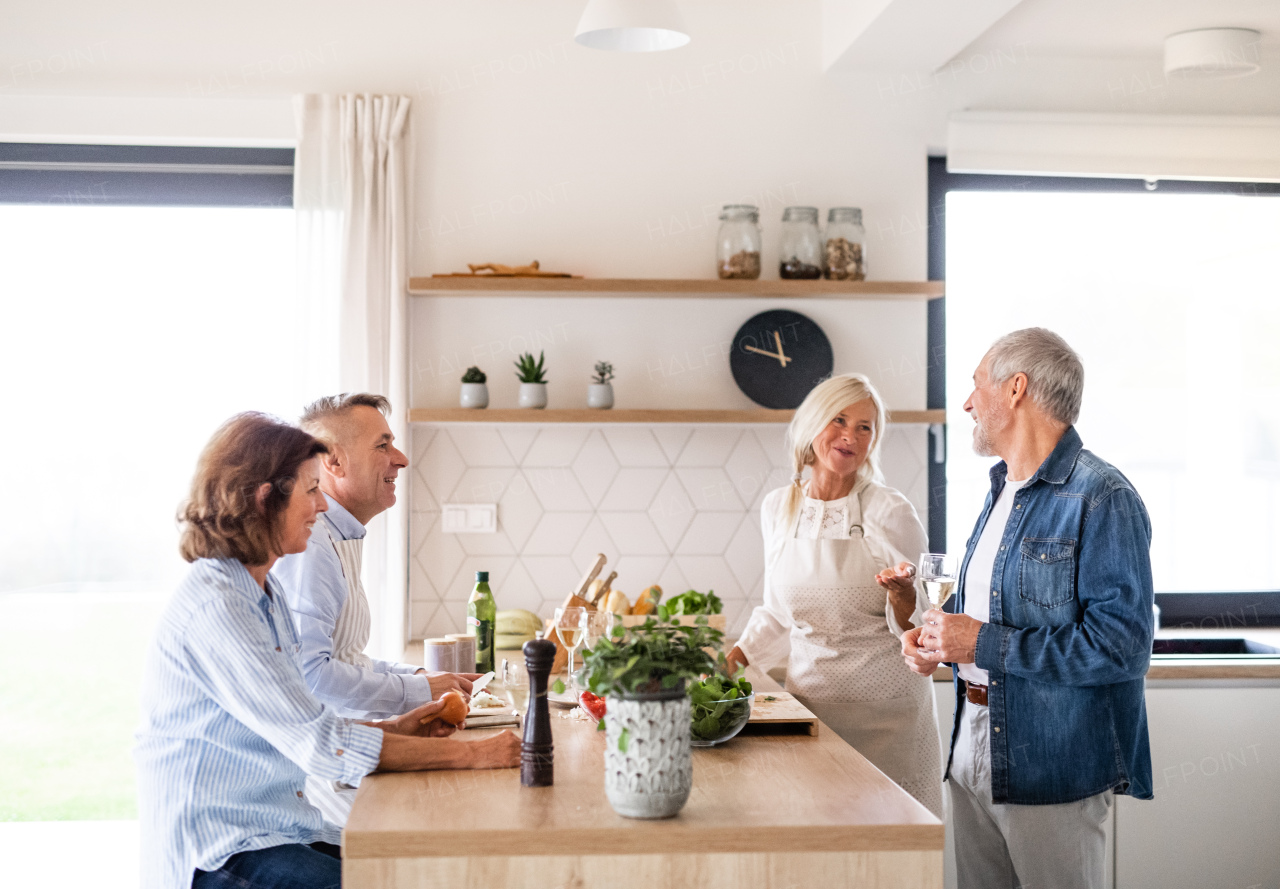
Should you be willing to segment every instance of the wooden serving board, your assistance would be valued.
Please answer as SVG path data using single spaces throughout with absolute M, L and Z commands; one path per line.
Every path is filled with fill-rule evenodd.
M 802 724 L 807 726 L 808 735 L 817 735 L 819 722 L 817 717 L 789 693 L 781 691 L 767 691 L 757 690 L 747 725 L 792 724 Z M 776 699 L 771 701 L 764 699 L 769 697 Z

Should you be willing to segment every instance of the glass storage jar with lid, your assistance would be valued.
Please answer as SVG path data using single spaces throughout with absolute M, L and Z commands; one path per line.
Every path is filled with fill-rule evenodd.
M 757 206 L 732 204 L 723 206 L 717 244 L 717 268 L 720 279 L 756 279 L 760 276 L 761 232 L 758 223 L 759 214 Z
M 841 207 L 829 209 L 827 229 L 825 235 L 823 265 L 825 277 L 830 280 L 865 280 L 866 275 L 865 256 L 865 231 L 862 224 L 862 214 L 860 208 Z
M 818 209 L 813 207 L 789 207 L 784 210 L 782 222 L 780 277 L 784 279 L 816 279 L 821 277 L 823 247 L 818 225 Z

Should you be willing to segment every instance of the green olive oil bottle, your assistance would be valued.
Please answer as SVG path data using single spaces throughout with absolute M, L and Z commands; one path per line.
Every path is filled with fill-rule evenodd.
M 475 638 L 475 673 L 486 673 L 495 670 L 495 660 L 494 639 L 496 619 L 496 605 L 488 583 L 488 571 L 476 571 L 476 584 L 467 605 L 467 632 Z

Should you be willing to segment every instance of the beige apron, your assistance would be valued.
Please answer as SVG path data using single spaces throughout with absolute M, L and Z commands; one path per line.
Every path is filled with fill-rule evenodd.
M 886 594 L 874 578 L 883 567 L 863 534 L 859 494 L 849 496 L 850 539 L 794 539 L 799 516 L 793 519 L 769 578 L 791 620 L 791 650 L 785 686 L 826 725 L 941 819 L 941 756 L 931 681 L 910 671 L 902 658 L 899 640 L 888 629 L 885 612 Z
M 336 660 L 367 668 L 373 663 L 363 652 L 369 640 L 371 629 L 371 619 L 368 603 L 361 583 L 361 560 L 363 539 L 339 540 L 334 538 L 330 530 L 330 540 L 338 557 L 347 585 L 347 596 L 334 626 L 331 656 Z M 326 821 L 341 827 L 345 826 L 357 789 L 335 781 L 308 776 L 306 794 L 309 802 L 320 810 Z

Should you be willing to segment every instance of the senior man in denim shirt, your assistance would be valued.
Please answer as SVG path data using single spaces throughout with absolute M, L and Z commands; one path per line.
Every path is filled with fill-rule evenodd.
M 1102 887 L 1104 874 L 1105 823 L 1115 792 L 1149 800 L 1153 786 L 1143 686 L 1154 632 L 1149 520 L 1142 500 L 1122 473 L 1084 448 L 1075 427 L 1083 389 L 1083 368 L 1077 355 L 1062 338 L 1047 330 L 1032 328 L 1009 333 L 992 346 L 974 374 L 975 389 L 964 407 L 975 420 L 974 447 L 978 455 L 1003 458 L 990 471 L 991 489 L 966 549 L 954 614 L 930 609 L 922 626 L 903 635 L 903 651 L 911 669 L 928 676 L 943 662 L 954 666 L 957 702 L 948 769 L 959 889 L 1006 887 Z

